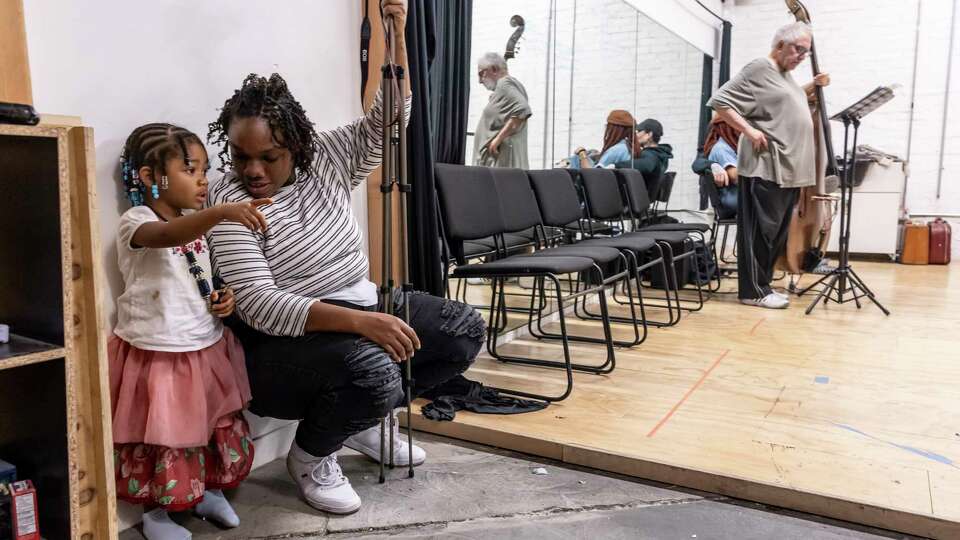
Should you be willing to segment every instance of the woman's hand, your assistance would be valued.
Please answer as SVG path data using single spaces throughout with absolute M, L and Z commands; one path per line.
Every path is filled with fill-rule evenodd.
M 414 330 L 401 319 L 392 315 L 381 313 L 365 312 L 363 318 L 359 321 L 357 330 L 360 334 L 381 346 L 391 357 L 397 363 L 410 359 L 421 346 L 420 341 Z
M 222 221 L 230 221 L 239 223 L 252 231 L 266 231 L 267 225 L 265 218 L 257 207 L 273 203 L 271 198 L 262 198 L 244 202 L 220 204 L 215 207 L 219 212 L 219 215 Z
M 751 126 L 749 129 L 744 131 L 743 133 L 750 141 L 754 149 L 759 152 L 766 150 L 768 146 L 768 142 L 764 134 L 759 130 Z
M 727 174 L 724 170 L 723 172 L 713 172 L 713 176 L 716 187 L 725 187 L 729 184 L 729 179 Z
M 229 287 L 219 291 L 213 291 L 211 295 L 211 311 L 217 318 L 225 318 L 230 316 L 235 310 L 235 299 L 233 290 Z
M 406 22 L 407 12 L 406 0 L 381 0 L 381 8 L 384 18 L 393 17 L 394 23 L 401 40 L 402 38 Z

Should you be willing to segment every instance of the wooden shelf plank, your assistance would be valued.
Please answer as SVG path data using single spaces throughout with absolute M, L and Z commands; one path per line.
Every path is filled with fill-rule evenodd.
M 11 333 L 9 343 L 0 344 L 0 370 L 66 357 L 66 351 L 64 347 L 17 335 Z

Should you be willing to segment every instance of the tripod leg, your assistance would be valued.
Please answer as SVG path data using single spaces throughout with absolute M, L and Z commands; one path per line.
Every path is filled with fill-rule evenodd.
M 808 315 L 812 312 L 813 308 L 824 298 L 828 290 L 831 290 L 835 288 L 835 284 L 839 276 L 835 274 L 830 276 L 830 278 L 825 285 L 820 291 L 815 299 L 811 303 L 805 311 L 805 314 Z M 826 303 L 826 300 L 823 301 Z
M 389 458 L 388 465 L 390 469 L 393 469 L 395 465 L 395 424 L 397 420 L 391 410 L 388 417 L 389 425 Z
M 379 483 L 385 483 L 384 457 L 385 453 L 385 440 L 386 436 L 385 432 L 386 424 L 385 419 L 381 419 L 380 424 L 380 450 L 379 457 L 380 455 L 379 464 Z
M 875 296 L 855 272 L 850 268 L 851 280 L 855 283 L 865 292 L 867 297 L 888 317 L 891 313 L 877 300 Z

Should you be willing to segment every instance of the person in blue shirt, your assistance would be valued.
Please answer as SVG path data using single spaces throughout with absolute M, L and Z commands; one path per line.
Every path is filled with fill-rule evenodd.
M 576 150 L 575 155 L 569 157 L 570 168 L 608 167 L 618 162 L 631 159 L 631 152 L 634 141 L 634 117 L 626 110 L 613 110 L 608 115 L 600 157 L 595 161 L 588 156 L 586 150 L 582 147 Z
M 715 183 L 720 195 L 720 207 L 715 209 L 719 214 L 721 219 L 728 219 L 736 216 L 737 212 L 739 193 L 737 182 L 738 177 L 737 164 L 737 145 L 741 132 L 718 117 L 714 117 L 711 123 L 704 142 L 703 155 L 709 160 Z

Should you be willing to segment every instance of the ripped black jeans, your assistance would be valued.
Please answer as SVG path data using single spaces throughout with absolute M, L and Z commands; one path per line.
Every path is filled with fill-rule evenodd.
M 235 322 L 232 327 L 243 345 L 253 397 L 250 410 L 261 416 L 301 420 L 296 435 L 297 445 L 314 456 L 325 456 L 337 451 L 350 435 L 374 426 L 391 411 L 405 403 L 400 368 L 380 346 L 358 335 L 342 333 L 309 333 L 300 337 L 269 336 Z M 412 367 L 413 395 L 417 395 L 467 370 L 479 351 L 484 339 L 485 324 L 479 313 L 465 304 L 415 292 L 410 297 L 410 324 L 420 338 L 422 348 L 414 355 Z M 344 307 L 373 310 L 341 302 L 329 302 Z M 401 317 L 400 306 L 397 300 L 395 314 Z

